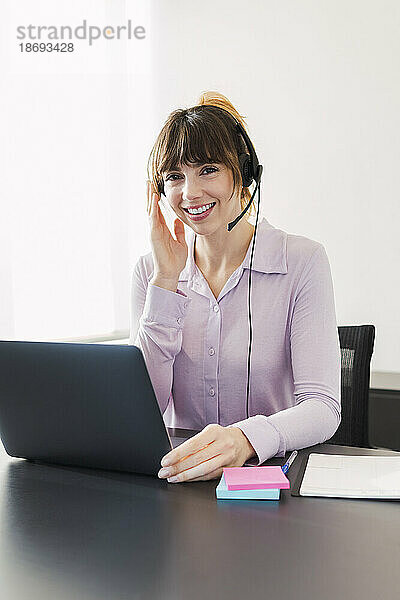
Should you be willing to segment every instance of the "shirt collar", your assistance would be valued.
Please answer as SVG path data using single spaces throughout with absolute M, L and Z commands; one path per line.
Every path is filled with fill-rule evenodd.
M 287 233 L 273 226 L 263 217 L 257 226 L 255 247 L 253 257 L 252 270 L 264 273 L 276 273 L 287 274 Z M 194 251 L 194 247 L 195 233 L 191 228 L 187 228 L 187 232 L 186 239 L 188 247 L 188 255 L 185 267 L 180 274 L 179 281 L 186 281 L 192 278 L 195 272 Z M 242 264 L 243 268 L 250 269 L 250 261 L 253 239 L 250 242 L 244 261 Z

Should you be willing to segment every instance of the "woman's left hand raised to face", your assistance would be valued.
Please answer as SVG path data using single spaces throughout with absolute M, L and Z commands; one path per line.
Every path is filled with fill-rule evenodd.
M 253 447 L 245 435 L 238 427 L 232 426 L 224 427 L 217 424 L 209 424 L 202 431 L 186 441 L 163 457 L 161 461 L 162 468 L 157 475 L 161 478 L 165 478 L 172 483 L 216 479 L 221 477 L 224 467 L 242 466 L 250 458 L 256 455 Z

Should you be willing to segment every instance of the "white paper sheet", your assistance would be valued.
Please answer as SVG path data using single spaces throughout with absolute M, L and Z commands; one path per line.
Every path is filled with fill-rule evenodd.
M 299 492 L 303 496 L 316 496 L 358 498 L 400 499 L 400 456 L 367 456 L 333 455 L 310 453 L 307 465 Z

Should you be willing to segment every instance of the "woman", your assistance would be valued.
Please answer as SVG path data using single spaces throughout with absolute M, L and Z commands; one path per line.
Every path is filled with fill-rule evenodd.
M 302 236 L 292 235 L 274 227 L 263 218 L 257 228 L 251 278 L 253 334 L 250 377 L 250 417 L 246 418 L 247 347 L 249 332 L 247 305 L 250 251 L 254 227 L 243 217 L 230 232 L 226 225 L 238 216 L 251 197 L 250 190 L 242 187 L 238 155 L 246 150 L 227 113 L 215 110 L 215 106 L 225 109 L 244 125 L 243 119 L 223 94 L 208 92 L 201 96 L 197 106 L 172 112 L 157 138 L 149 158 L 148 204 L 152 252 L 139 258 L 133 273 L 130 342 L 141 348 L 162 413 L 170 409 L 169 426 L 202 430 L 162 458 L 159 476 L 173 482 L 218 479 L 224 467 L 260 464 L 272 456 L 284 456 L 286 451 L 320 443 L 332 437 L 340 422 L 340 354 L 330 265 L 323 245 Z M 164 193 L 167 202 L 178 218 L 174 222 L 174 240 L 159 209 L 160 192 Z M 186 242 L 184 224 L 189 228 Z

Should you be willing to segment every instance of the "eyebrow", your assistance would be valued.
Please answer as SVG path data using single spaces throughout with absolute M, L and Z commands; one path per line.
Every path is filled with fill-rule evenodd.
M 193 162 L 195 163 L 191 163 L 194 167 L 198 167 L 210 164 L 219 164 L 216 162 Z M 180 169 L 179 167 L 173 167 L 166 171 L 166 173 L 173 171 L 181 170 Z

